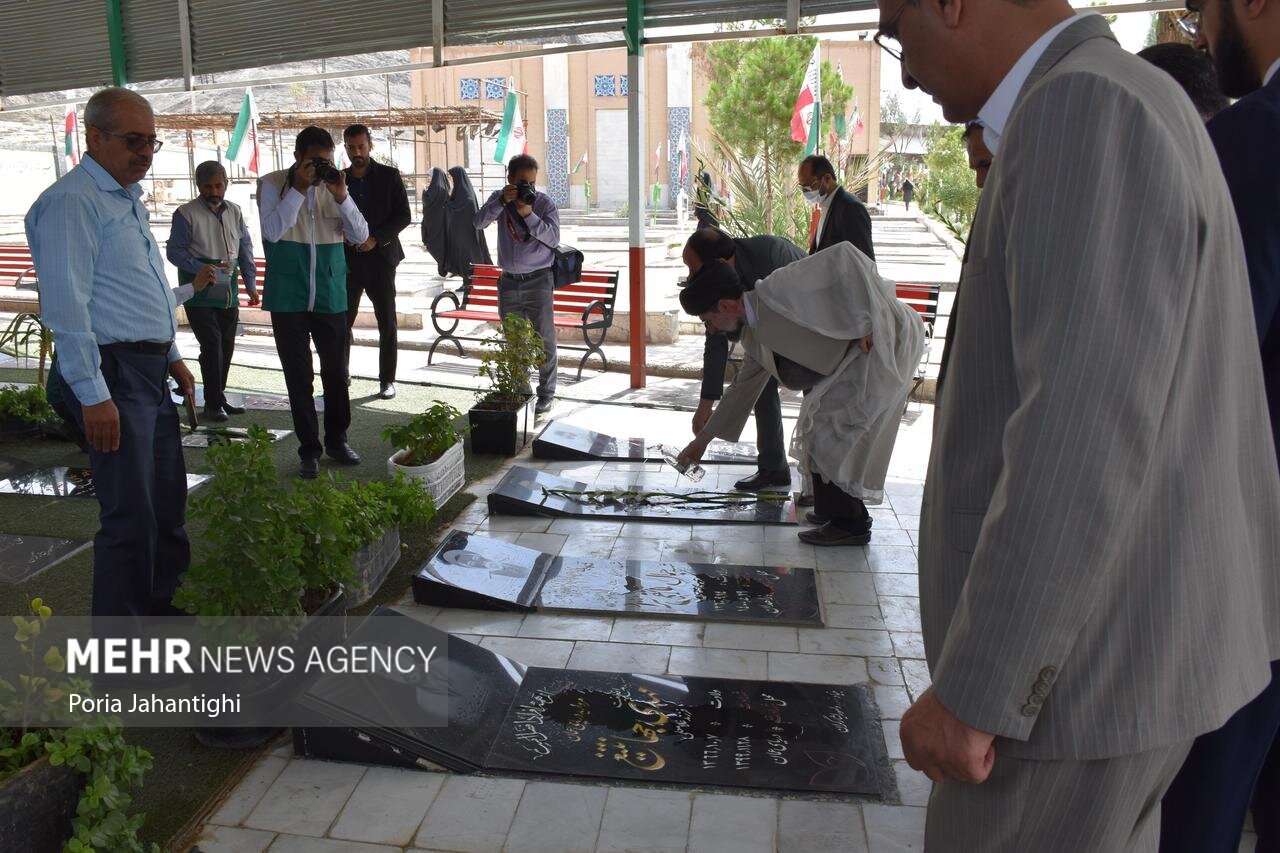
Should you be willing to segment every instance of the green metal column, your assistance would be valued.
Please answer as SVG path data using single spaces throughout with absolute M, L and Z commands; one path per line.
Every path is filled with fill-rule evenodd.
M 108 34 L 112 71 L 112 83 L 116 86 L 124 86 L 127 82 L 127 76 L 125 54 L 123 18 L 121 8 L 121 0 L 105 0 Z

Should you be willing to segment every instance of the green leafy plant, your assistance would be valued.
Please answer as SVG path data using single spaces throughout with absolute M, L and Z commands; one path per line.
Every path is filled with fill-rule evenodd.
M 457 427 L 461 413 L 451 405 L 437 401 L 427 410 L 416 415 L 407 422 L 386 427 L 382 433 L 382 438 L 404 452 L 397 461 L 404 466 L 413 467 L 425 465 L 437 459 L 452 446 L 462 440 L 469 427 Z
M 36 385 L 21 389 L 14 385 L 0 386 L 0 421 L 17 421 L 22 423 L 35 425 L 56 422 L 59 418 L 49 403 L 43 387 Z
M 207 528 L 202 540 L 202 556 L 192 562 L 174 599 L 176 605 L 200 617 L 205 624 L 217 624 L 233 617 L 276 616 L 295 626 L 306 618 L 308 607 L 324 601 L 336 587 L 353 579 L 352 555 L 391 526 L 426 524 L 436 511 L 429 495 L 401 478 L 389 483 L 353 483 L 346 487 L 336 475 L 299 483 L 291 492 L 280 482 L 273 464 L 270 433 L 257 426 L 250 428 L 248 442 L 211 445 L 207 456 L 214 476 L 191 500 L 191 519 Z
M 509 313 L 503 320 L 503 332 L 501 337 L 485 340 L 478 374 L 489 381 L 491 386 L 483 398 L 486 403 L 522 404 L 529 393 L 529 371 L 542 365 L 546 357 L 545 346 L 532 325 L 525 317 Z
M 147 750 L 126 743 L 119 719 L 95 713 L 71 713 L 65 697 L 72 692 L 91 694 L 90 684 L 80 679 L 53 680 L 67 668 L 56 644 L 50 644 L 41 653 L 38 642 L 54 612 L 38 597 L 29 602 L 28 617 L 14 616 L 15 640 L 20 644 L 22 668 L 17 687 L 0 679 L 0 711 L 8 725 L 0 729 L 0 779 L 6 779 L 45 755 L 52 766 L 67 766 L 82 776 L 84 785 L 72 823 L 72 835 L 63 848 L 68 853 L 90 853 L 104 851 L 132 853 L 145 849 L 136 836 L 146 816 L 127 814 L 132 801 L 131 789 L 140 784 L 153 761 Z M 31 725 L 36 718 L 59 723 L 57 728 Z
M 925 160 L 928 171 L 921 189 L 922 201 L 937 219 L 962 242 L 966 241 L 968 231 L 976 211 L 979 195 L 972 170 L 968 167 L 968 156 L 962 128 L 935 126 L 929 130 L 927 137 L 928 153 Z
M 38 381 L 42 386 L 45 380 L 46 360 L 53 350 L 53 332 L 42 323 L 39 313 L 34 312 L 19 312 L 0 333 L 0 352 L 8 352 L 15 356 L 33 356 L 33 347 L 38 360 Z

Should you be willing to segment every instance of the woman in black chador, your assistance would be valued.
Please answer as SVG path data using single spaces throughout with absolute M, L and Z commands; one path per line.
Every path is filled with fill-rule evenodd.
M 423 242 L 429 253 L 436 262 L 440 276 L 447 275 L 448 223 L 448 210 L 449 192 L 448 179 L 444 170 L 437 167 L 432 169 L 429 187 L 423 191 L 422 205 L 423 215 L 421 230 Z
M 469 286 L 472 263 L 492 264 L 484 232 L 474 227 L 474 219 L 478 209 L 477 197 L 464 167 L 456 166 L 449 169 L 453 189 L 447 206 L 447 228 L 446 273 L 461 275 L 465 286 Z

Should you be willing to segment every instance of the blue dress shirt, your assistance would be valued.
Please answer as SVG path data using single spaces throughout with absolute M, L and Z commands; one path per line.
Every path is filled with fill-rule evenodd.
M 99 345 L 118 342 L 173 342 L 176 335 L 175 301 L 166 278 L 161 251 L 151 231 L 139 183 L 124 188 L 87 154 L 78 166 L 42 193 L 25 217 L 25 229 L 39 280 L 42 320 L 54 333 L 59 372 L 82 406 L 95 405 L 111 398 L 100 368 Z M 169 351 L 169 362 L 180 359 L 176 344 Z

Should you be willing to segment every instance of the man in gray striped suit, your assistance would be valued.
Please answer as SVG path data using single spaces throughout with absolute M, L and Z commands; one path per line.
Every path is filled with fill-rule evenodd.
M 962 851 L 1107 851 L 1155 849 L 1161 798 L 1197 734 L 1216 728 L 1266 686 L 1280 642 L 1280 492 L 1239 230 L 1214 150 L 1193 107 L 1168 76 L 1122 50 L 1097 15 L 1077 16 L 1065 0 L 881 0 L 880 44 L 903 58 L 903 78 L 932 94 L 950 121 L 980 119 L 994 160 L 977 211 L 960 288 L 946 391 L 938 410 L 922 510 L 919 558 L 923 632 L 933 684 L 904 716 L 900 730 L 907 760 L 935 781 L 927 822 L 926 848 Z

